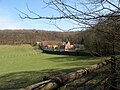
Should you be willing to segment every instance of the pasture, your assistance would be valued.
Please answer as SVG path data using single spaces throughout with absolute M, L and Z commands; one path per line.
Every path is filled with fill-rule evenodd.
M 88 57 L 76 56 L 58 55 L 54 55 L 44 54 L 39 50 L 35 50 L 34 47 L 33 47 L 29 45 L 0 45 L 0 90 L 16 90 L 19 88 L 24 87 L 28 85 L 30 85 L 34 83 L 40 82 L 44 76 L 47 76 L 51 75 L 51 72 L 62 71 L 66 72 L 70 72 L 80 68 L 90 67 L 89 66 L 99 62 L 102 60 L 100 58 Z

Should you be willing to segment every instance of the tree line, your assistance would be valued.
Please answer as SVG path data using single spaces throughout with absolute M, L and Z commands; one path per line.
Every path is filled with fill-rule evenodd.
M 60 32 L 52 31 L 36 30 L 0 30 L 0 44 L 33 44 L 37 42 L 44 41 L 58 41 L 63 42 L 61 41 L 66 41 L 68 37 L 72 42 L 72 38 L 76 36 L 77 32 Z

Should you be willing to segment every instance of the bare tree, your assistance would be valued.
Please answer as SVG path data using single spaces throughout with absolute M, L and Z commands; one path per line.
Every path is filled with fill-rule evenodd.
M 60 13 L 59 16 L 54 15 L 52 16 L 42 16 L 38 13 L 33 12 L 35 11 L 30 10 L 28 6 L 27 7 L 30 13 L 34 15 L 34 17 L 29 14 L 26 13 L 19 10 L 20 14 L 21 15 L 19 15 L 21 19 L 40 19 L 55 20 L 53 21 L 60 20 L 66 20 L 73 23 L 78 25 L 78 27 L 74 27 L 69 29 L 69 30 L 74 29 L 87 27 L 91 27 L 94 26 L 99 19 L 106 17 L 107 17 L 109 16 L 105 16 L 109 13 L 113 14 L 116 13 L 120 13 L 120 6 L 119 8 L 120 3 L 119 0 L 44 0 L 44 4 L 45 2 L 47 6 L 45 6 L 53 9 L 57 11 L 56 12 Z M 54 24 L 57 28 L 62 30 L 58 25 L 57 26 L 55 22 Z

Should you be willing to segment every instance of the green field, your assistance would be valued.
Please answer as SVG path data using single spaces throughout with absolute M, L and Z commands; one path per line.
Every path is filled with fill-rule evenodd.
M 97 58 L 89 57 L 75 56 L 57 55 L 42 54 L 40 50 L 35 50 L 34 47 L 33 47 L 29 45 L 9 45 L 0 45 L 0 90 L 16 90 L 19 88 L 35 83 L 40 82 L 42 79 L 42 77 L 47 76 L 51 73 L 49 72 L 62 71 L 68 72 L 72 71 L 76 70 L 76 69 L 88 67 L 93 64 L 97 63 L 101 61 L 101 59 Z

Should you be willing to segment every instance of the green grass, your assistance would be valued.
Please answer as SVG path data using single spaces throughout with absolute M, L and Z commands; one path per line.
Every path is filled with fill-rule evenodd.
M 58 55 L 44 54 L 40 52 L 42 51 L 36 50 L 31 46 L 29 45 L 17 45 L 13 46 L 9 45 L 0 45 L 0 90 L 11 90 L 26 86 L 35 83 L 40 82 L 44 76 L 49 76 L 49 72 L 58 71 L 62 71 L 69 72 L 76 69 L 80 68 L 84 68 L 96 63 L 100 62 L 101 61 L 100 58 L 87 57 L 77 56 Z

